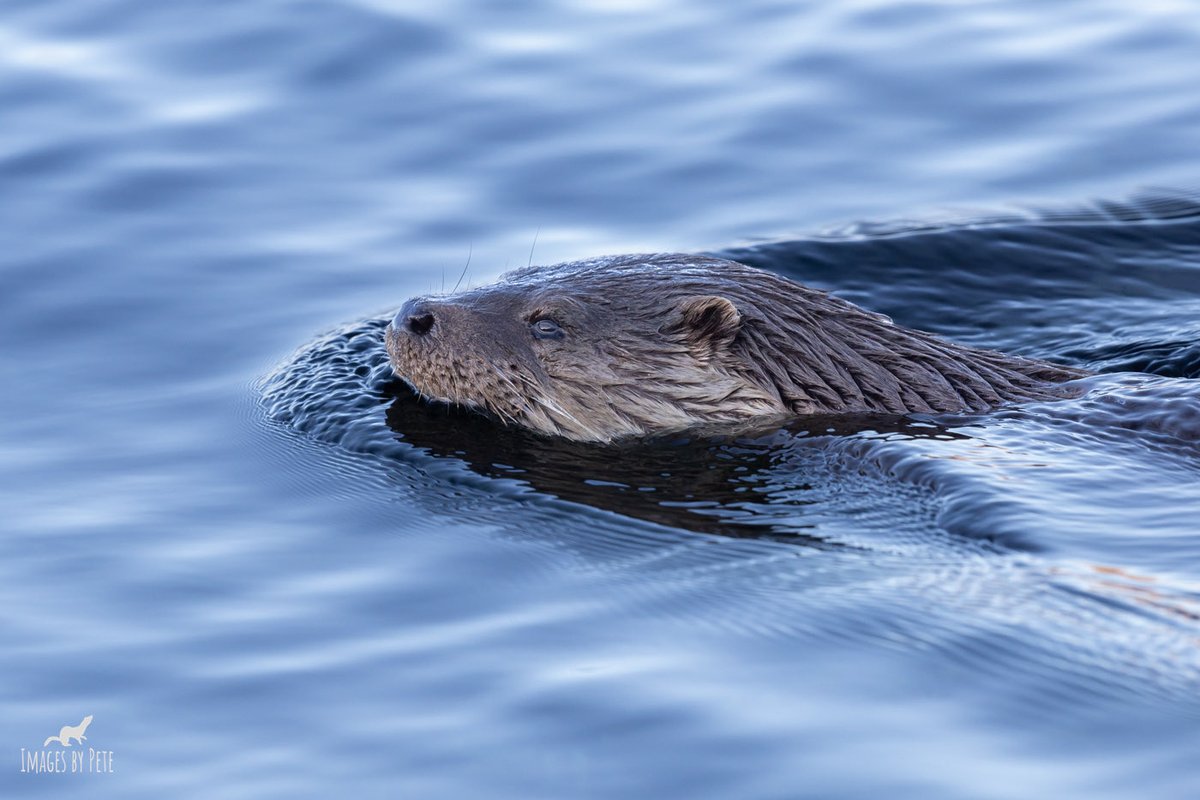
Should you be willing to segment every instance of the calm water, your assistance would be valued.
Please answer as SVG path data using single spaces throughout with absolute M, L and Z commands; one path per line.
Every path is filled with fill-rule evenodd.
M 1200 205 L 1183 189 L 1200 185 L 1200 12 L 1186 2 L 740 3 L 410 4 L 385 0 L 244 3 L 46 0 L 0 4 L 0 342 L 0 694 L 0 795 L 7 797 L 419 797 L 423 798 L 1198 797 L 1200 787 Z M 416 403 L 386 376 L 377 322 L 409 296 L 463 282 L 479 284 L 531 259 L 542 263 L 631 250 L 711 251 L 773 269 L 956 340 L 1095 368 L 1083 398 L 964 418 L 816 420 L 752 439 L 604 449 L 549 443 Z M 112 751 L 112 774 L 22 773 L 22 752 L 75 752 Z M 83 748 L 41 742 L 91 713 Z

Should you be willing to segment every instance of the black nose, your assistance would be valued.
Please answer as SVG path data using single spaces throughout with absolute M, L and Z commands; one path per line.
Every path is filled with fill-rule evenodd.
M 417 336 L 423 336 L 429 333 L 434 326 L 435 318 L 429 303 L 421 300 L 410 300 L 404 305 L 393 319 L 392 324 L 393 329 L 406 331 Z

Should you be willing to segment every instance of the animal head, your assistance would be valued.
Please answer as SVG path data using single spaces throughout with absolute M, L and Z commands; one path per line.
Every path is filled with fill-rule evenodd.
M 740 284 L 748 274 L 767 275 L 742 265 L 701 256 L 615 256 L 556 266 L 529 268 L 510 273 L 493 285 L 449 296 L 416 298 L 406 303 L 388 327 L 387 347 L 394 370 L 425 397 L 484 410 L 509 423 L 578 440 L 606 441 L 625 436 L 663 432 L 709 423 L 727 423 L 784 412 L 777 394 L 752 382 L 732 346 L 746 322 L 736 296 L 748 290 Z

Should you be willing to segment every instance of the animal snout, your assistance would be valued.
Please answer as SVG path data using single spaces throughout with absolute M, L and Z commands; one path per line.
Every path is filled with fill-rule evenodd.
M 433 328 L 436 322 L 433 306 L 426 301 L 413 299 L 405 303 L 392 321 L 392 328 L 397 331 L 402 331 L 417 336 L 426 336 Z

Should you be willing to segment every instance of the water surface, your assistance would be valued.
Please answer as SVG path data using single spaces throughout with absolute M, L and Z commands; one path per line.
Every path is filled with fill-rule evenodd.
M 1186 4 L 1113 2 L 620 4 L 416 5 L 376 1 L 231 3 L 5 2 L 0 24 L 1 320 L 0 468 L 3 796 L 172 797 L 1196 797 L 1200 701 L 1200 418 L 1200 214 L 1195 203 L 1200 17 Z M 621 251 L 710 251 L 780 272 L 956 340 L 1096 369 L 1081 399 L 950 419 L 816 421 L 733 441 L 690 440 L 614 451 L 545 442 L 415 402 L 386 376 L 378 324 L 408 296 L 454 285 L 484 283 L 510 267 Z M 88 744 L 114 752 L 112 774 L 22 774 L 19 755 L 88 714 Z

